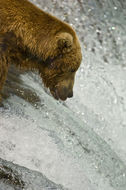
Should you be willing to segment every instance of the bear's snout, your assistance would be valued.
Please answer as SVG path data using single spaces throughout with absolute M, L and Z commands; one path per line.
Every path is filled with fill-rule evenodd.
M 60 99 L 64 101 L 68 98 L 71 98 L 73 95 L 73 89 L 68 88 L 70 87 L 66 88 L 68 87 L 63 87 L 59 89 L 58 88 L 57 92 Z
M 59 100 L 60 98 L 63 102 L 64 101 L 68 98 L 74 97 L 73 96 L 73 89 L 72 89 L 65 87 L 59 87 L 61 88 L 56 88 L 52 90 L 51 89 L 51 93 L 55 99 Z
M 68 98 L 72 98 L 73 96 L 73 90 L 71 90 L 68 95 Z
M 73 96 L 73 91 L 74 79 L 75 73 L 70 74 L 72 75 L 67 75 L 64 77 L 65 79 L 60 81 L 54 86 L 52 87 L 54 88 L 50 88 L 50 91 L 54 98 L 58 100 L 60 99 L 64 101 L 68 98 L 74 97 Z

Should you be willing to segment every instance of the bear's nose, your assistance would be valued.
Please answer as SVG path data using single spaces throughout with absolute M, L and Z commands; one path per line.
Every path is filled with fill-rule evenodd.
M 73 91 L 69 92 L 68 96 L 69 98 L 73 97 Z

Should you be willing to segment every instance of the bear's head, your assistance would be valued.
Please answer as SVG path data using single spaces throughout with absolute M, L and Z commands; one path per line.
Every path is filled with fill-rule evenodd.
M 51 94 L 52 94 L 55 99 L 60 99 L 64 101 L 68 98 L 72 97 L 73 95 L 73 88 L 76 71 L 77 71 L 80 65 L 82 58 L 81 50 L 79 42 L 76 35 L 72 35 L 72 34 L 65 32 L 61 32 L 63 33 L 60 33 L 55 36 L 55 41 L 54 39 L 48 43 L 48 47 L 47 52 L 44 53 L 46 56 L 44 63 L 45 64 L 39 64 L 39 71 L 42 78 L 45 86 L 50 89 Z M 49 52 L 49 48 L 50 46 L 50 50 Z

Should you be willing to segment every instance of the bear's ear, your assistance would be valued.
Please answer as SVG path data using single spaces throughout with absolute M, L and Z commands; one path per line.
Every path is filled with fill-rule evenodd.
M 68 52 L 71 50 L 73 43 L 73 38 L 71 34 L 64 32 L 62 33 L 60 33 L 60 34 L 56 36 L 57 40 L 57 45 L 59 50 L 60 48 L 60 52 L 61 50 L 63 53 Z

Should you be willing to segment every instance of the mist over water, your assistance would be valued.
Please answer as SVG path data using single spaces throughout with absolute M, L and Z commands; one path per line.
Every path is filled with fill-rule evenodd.
M 38 171 L 43 174 L 49 179 L 54 182 L 72 190 L 126 190 L 126 88 L 126 10 L 126 1 L 108 0 L 99 1 L 97 0 L 78 0 L 74 1 L 58 0 L 48 0 L 44 1 L 38 0 L 32 0 L 37 6 L 48 12 L 69 23 L 75 29 L 80 40 L 83 56 L 83 61 L 77 73 L 74 89 L 74 97 L 68 100 L 64 103 L 56 101 L 43 90 L 41 81 L 37 73 L 19 73 L 17 77 L 10 69 L 9 78 L 13 80 L 7 80 L 5 90 L 5 94 L 9 94 L 9 97 L 4 99 L 4 107 L 0 109 L 0 157 L 4 159 L 26 167 L 32 170 Z

